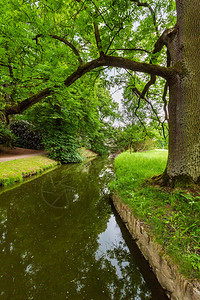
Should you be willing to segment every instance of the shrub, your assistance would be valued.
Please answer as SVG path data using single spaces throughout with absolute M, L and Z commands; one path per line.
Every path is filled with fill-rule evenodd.
M 6 126 L 2 125 L 2 127 L 0 129 L 0 144 L 5 145 L 7 147 L 13 147 L 14 143 L 14 135 Z
M 69 163 L 73 163 L 82 161 L 82 156 L 78 152 L 77 150 L 79 146 L 73 137 L 65 135 L 66 134 L 59 131 L 56 131 L 52 133 L 54 134 L 48 135 L 44 138 L 44 142 L 45 148 L 48 152 L 49 157 L 58 161 L 59 161 L 64 164 Z
M 98 132 L 96 136 L 92 138 L 90 138 L 90 142 L 91 146 L 90 145 L 91 150 L 95 152 L 96 153 L 97 153 L 101 156 L 106 155 L 108 154 L 109 146 L 107 146 L 105 140 L 106 142 L 106 135 L 105 137 L 104 132 Z
M 44 147 L 42 141 L 42 136 L 39 132 L 39 131 L 35 129 L 35 126 L 28 122 L 23 120 L 16 120 L 18 121 L 13 121 L 10 126 L 11 131 L 13 132 L 16 138 L 15 141 L 15 145 L 19 147 L 25 148 L 36 149 L 43 149 Z

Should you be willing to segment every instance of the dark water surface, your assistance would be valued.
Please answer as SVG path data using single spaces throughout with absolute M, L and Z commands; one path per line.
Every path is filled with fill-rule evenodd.
M 98 158 L 85 164 L 63 166 L 38 178 L 0 195 L 0 212 L 1 216 L 0 227 L 0 299 L 16 300 L 31 299 L 38 300 L 55 299 L 96 299 L 128 299 L 144 300 L 149 299 L 160 300 L 167 299 L 127 231 L 112 207 L 106 194 L 108 182 L 112 176 L 111 161 Z

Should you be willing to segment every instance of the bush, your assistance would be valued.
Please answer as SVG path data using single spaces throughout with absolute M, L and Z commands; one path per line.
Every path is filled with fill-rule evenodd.
M 14 143 L 14 135 L 7 127 L 2 125 L 2 127 L 0 129 L 0 144 L 1 144 L 7 147 L 13 147 Z
M 73 137 L 65 135 L 66 134 L 59 131 L 55 131 L 52 135 L 47 136 L 44 138 L 44 142 L 45 148 L 48 152 L 49 157 L 58 161 L 59 161 L 64 164 L 69 163 L 73 163 L 82 161 L 82 156 L 78 152 L 77 150 L 79 145 L 78 145 Z
M 28 122 L 23 120 L 16 120 L 18 121 L 13 121 L 10 126 L 11 131 L 13 132 L 16 138 L 15 141 L 15 145 L 19 147 L 25 148 L 36 149 L 43 149 L 44 147 L 42 141 L 42 136 L 39 132 L 39 131 L 35 129 L 35 126 Z
M 101 156 L 106 155 L 108 154 L 109 146 L 107 146 L 105 142 L 106 138 L 103 132 L 98 132 L 96 136 L 95 137 L 90 139 L 90 144 L 91 144 L 90 146 L 91 150 L 100 155 Z

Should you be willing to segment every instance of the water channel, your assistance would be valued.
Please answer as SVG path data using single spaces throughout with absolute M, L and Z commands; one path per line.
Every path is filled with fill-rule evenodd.
M 112 176 L 112 162 L 107 159 L 98 158 L 84 164 L 70 164 L 59 168 L 0 195 L 0 212 L 1 216 L 0 227 L 0 299 L 13 300 L 58 300 L 66 299 L 77 300 L 86 299 L 102 300 L 113 299 L 117 300 L 126 299 L 144 300 L 148 299 L 157 300 L 168 300 L 126 229 L 116 213 L 109 200 L 107 186 Z

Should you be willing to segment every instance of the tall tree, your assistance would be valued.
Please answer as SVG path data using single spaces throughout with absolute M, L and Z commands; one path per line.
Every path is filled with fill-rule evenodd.
M 47 1 L 8 1 L 2 0 L 6 6 L 2 16 L 4 23 L 1 29 L 4 55 L 0 65 L 7 70 L 7 77 L 3 86 L 8 89 L 7 98 L 12 99 L 12 104 L 5 107 L 5 113 L 8 115 L 22 112 L 28 107 L 54 93 L 61 85 L 61 79 L 65 78 L 63 82 L 64 86 L 68 87 L 78 79 L 87 73 L 105 66 L 121 68 L 150 75 L 150 79 L 141 92 L 143 97 L 159 75 L 166 80 L 164 96 L 169 86 L 169 156 L 164 178 L 166 183 L 174 185 L 180 182 L 189 181 L 198 183 L 200 179 L 200 146 L 199 137 L 200 115 L 198 109 L 198 105 L 200 94 L 199 74 L 200 70 L 200 2 L 196 0 L 176 0 L 176 7 L 177 23 L 175 19 L 175 1 L 158 0 L 143 2 L 139 0 L 89 0 Z M 25 69 L 34 70 L 31 80 L 35 82 L 34 87 L 29 95 L 26 89 L 25 99 L 19 101 L 19 90 L 16 98 L 19 79 L 24 83 Z M 16 49 L 13 45 L 17 38 L 17 47 L 21 50 L 17 59 L 14 54 Z M 167 50 L 167 66 L 164 66 L 165 56 L 163 50 L 165 46 Z M 62 71 L 59 79 L 59 67 Z M 12 85 L 12 93 L 8 93 Z M 165 25 L 170 28 L 164 30 Z M 53 73 L 52 77 L 49 68 Z M 17 22 L 17 26 L 12 25 Z

